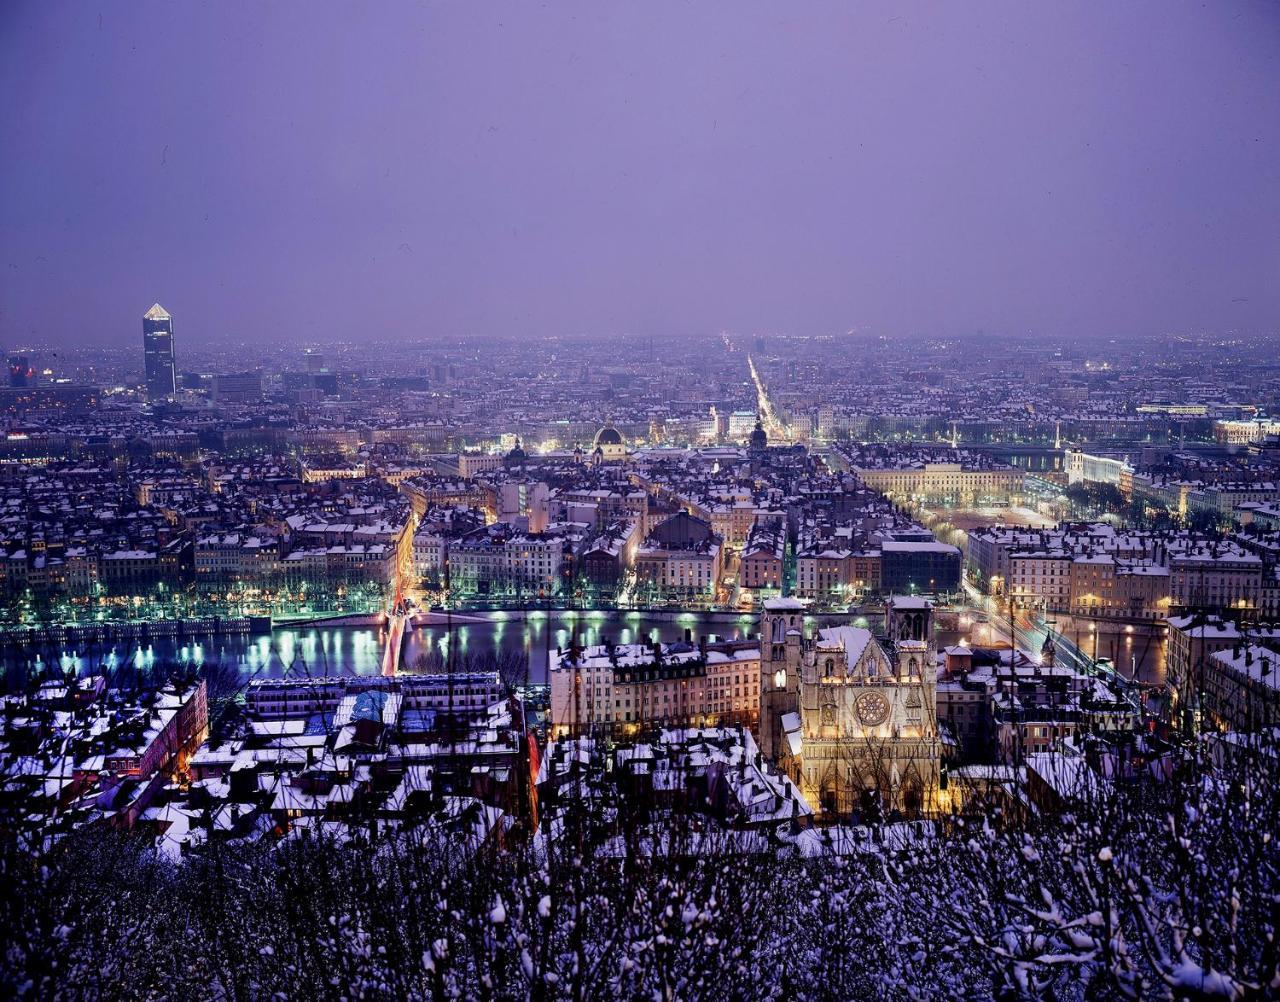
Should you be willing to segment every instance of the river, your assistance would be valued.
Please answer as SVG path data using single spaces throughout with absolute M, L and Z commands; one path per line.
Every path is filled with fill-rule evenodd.
M 731 640 L 754 637 L 758 630 L 758 615 L 733 613 L 591 612 L 471 612 L 452 626 L 419 626 L 407 631 L 401 671 L 437 669 L 448 661 L 450 642 L 456 644 L 453 660 L 455 667 L 491 665 L 496 654 L 527 656 L 530 682 L 546 682 L 548 650 L 570 646 L 576 629 L 579 644 L 626 643 L 653 638 L 665 642 L 704 637 Z M 379 674 L 386 628 L 313 625 L 278 627 L 268 632 L 187 639 L 166 638 L 109 644 L 84 644 L 68 649 L 5 648 L 0 659 L 6 680 L 37 673 L 53 661 L 80 674 L 131 663 L 144 670 L 152 665 L 221 663 L 235 666 L 243 677 L 277 677 L 308 671 L 313 674 Z M 1115 624 L 1100 624 L 1096 642 L 1086 620 L 1077 624 L 1064 617 L 1056 629 L 1077 642 L 1084 653 L 1110 657 L 1123 674 L 1156 683 L 1163 680 L 1164 631 L 1133 630 Z M 993 625 L 959 634 L 939 634 L 938 644 L 1007 640 L 1007 628 Z M 1025 620 L 1019 634 L 1019 645 L 1038 651 L 1044 632 L 1027 632 Z M 823 615 L 809 622 L 849 622 L 861 626 L 874 625 L 859 617 Z
M 8 678 L 38 671 L 54 661 L 81 674 L 132 663 L 140 668 L 174 663 L 235 665 L 244 677 L 279 677 L 304 670 L 316 674 L 377 674 L 380 670 L 386 628 L 312 625 L 277 627 L 269 632 L 196 638 L 159 638 L 109 644 L 83 644 L 69 649 L 10 648 L 3 651 L 3 669 Z M 546 682 L 548 650 L 569 646 L 576 632 L 579 644 L 626 643 L 653 638 L 665 642 L 706 637 L 727 640 L 749 638 L 758 632 L 758 615 L 737 613 L 545 612 L 471 613 L 449 626 L 420 626 L 407 631 L 401 670 L 412 671 L 447 663 L 450 644 L 455 644 L 454 665 L 491 662 L 496 652 L 528 656 L 530 682 Z

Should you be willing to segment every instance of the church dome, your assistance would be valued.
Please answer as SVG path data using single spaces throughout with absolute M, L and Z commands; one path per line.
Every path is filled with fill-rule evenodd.
M 509 451 L 505 458 L 508 463 L 513 464 L 520 464 L 526 462 L 527 456 L 525 451 L 522 447 L 521 440 L 517 437 L 514 448 Z
M 621 435 L 616 428 L 611 425 L 606 425 L 599 430 L 596 435 L 594 441 L 594 445 L 598 448 L 605 446 L 622 446 L 624 443 Z
M 762 427 L 762 423 L 758 420 L 750 437 L 750 448 L 754 451 L 764 451 L 767 447 L 767 434 Z

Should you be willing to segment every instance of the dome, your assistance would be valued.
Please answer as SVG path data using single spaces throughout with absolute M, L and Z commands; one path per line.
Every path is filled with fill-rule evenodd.
M 624 444 L 621 434 L 611 425 L 606 425 L 599 430 L 596 435 L 594 441 L 594 445 L 598 448 L 604 446 L 621 446 Z
M 521 440 L 517 437 L 514 448 L 507 453 L 506 458 L 507 463 L 517 464 L 525 462 L 527 457 L 526 451 L 522 448 Z
M 758 420 L 750 437 L 750 448 L 755 451 L 764 451 L 767 447 L 767 435 L 762 426 L 762 423 Z

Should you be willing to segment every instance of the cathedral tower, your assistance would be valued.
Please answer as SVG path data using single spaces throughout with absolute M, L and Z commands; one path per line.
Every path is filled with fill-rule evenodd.
M 759 737 L 762 754 L 767 758 L 776 759 L 782 751 L 782 716 L 798 710 L 798 692 L 804 643 L 804 615 L 807 603 L 793 598 L 773 598 L 765 601 L 761 618 L 760 643 L 761 648 L 760 709 Z

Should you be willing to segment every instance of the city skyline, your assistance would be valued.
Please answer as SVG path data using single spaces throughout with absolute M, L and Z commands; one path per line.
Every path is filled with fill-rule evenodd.
M 0 80 L 23 99 L 5 103 L 0 125 L 28 155 L 0 166 L 1 337 L 6 344 L 121 343 L 135 336 L 137 307 L 159 299 L 181 318 L 186 343 L 403 337 L 606 334 L 677 335 L 720 331 L 958 336 L 990 333 L 1100 338 L 1180 331 L 1273 332 L 1280 309 L 1279 119 L 1280 15 L 1273 6 L 1132 6 L 1100 20 L 1083 8 L 820 8 L 801 23 L 762 6 L 676 11 L 490 7 L 481 12 L 439 8 L 198 10 L 139 4 L 101 11 L 67 5 L 13 5 L 2 14 Z M 162 56 L 140 57 L 142 38 Z
M 13 148 L 0 174 L 0 791 L 0 998 L 280 999 L 1054 1000 L 1264 998 L 1280 980 L 1280 349 L 1280 3 L 870 3 L 450 3 L 84 4 L 13 1 L 0 7 L 0 130 Z

